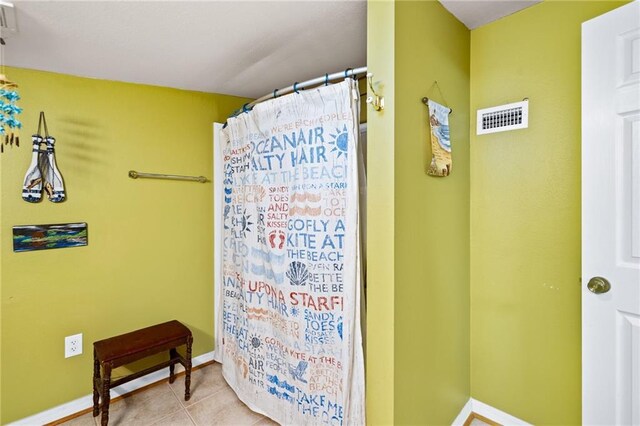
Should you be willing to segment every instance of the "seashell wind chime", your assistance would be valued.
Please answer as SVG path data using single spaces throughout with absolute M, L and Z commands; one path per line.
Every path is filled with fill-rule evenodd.
M 20 97 L 17 91 L 18 85 L 7 78 L 4 72 L 4 68 L 2 54 L 5 43 L 0 34 L 0 67 L 2 70 L 0 73 L 0 153 L 4 153 L 5 145 L 19 147 L 20 141 L 17 131 L 22 127 L 22 123 L 15 117 L 23 111 L 16 104 Z
M 44 112 L 40 112 L 38 131 L 32 137 L 33 146 L 31 163 L 26 173 L 23 186 L 22 197 L 25 201 L 33 203 L 40 202 L 43 188 L 50 202 L 58 203 L 64 201 L 66 197 L 63 179 L 58 169 L 55 158 L 55 138 L 49 135 Z M 39 149 L 42 143 L 46 144 L 46 149 Z M 41 134 L 42 129 L 44 129 L 44 138 Z

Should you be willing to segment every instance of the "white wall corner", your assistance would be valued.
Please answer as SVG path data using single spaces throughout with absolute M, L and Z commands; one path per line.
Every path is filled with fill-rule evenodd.
M 50 423 L 92 407 L 93 403 L 92 395 L 90 394 L 44 411 L 9 424 L 6 426 L 15 426 L 40 425 Z M 169 367 L 163 369 L 136 379 L 112 389 L 111 390 L 111 398 L 127 394 L 135 390 L 154 383 L 169 377 Z M 213 360 L 213 352 L 209 352 L 193 358 L 192 359 L 192 368 Z M 176 373 L 184 370 L 180 364 L 176 364 Z
M 472 413 L 478 414 L 488 419 L 505 426 L 531 426 L 531 424 L 524 421 L 496 408 L 477 400 L 470 398 L 464 406 L 452 424 L 452 426 L 462 426 Z

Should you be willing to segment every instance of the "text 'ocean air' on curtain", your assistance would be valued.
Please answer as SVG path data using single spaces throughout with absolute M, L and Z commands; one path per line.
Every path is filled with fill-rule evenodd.
M 358 132 L 358 91 L 352 79 L 340 83 L 290 95 L 259 104 L 251 111 L 230 119 L 221 134 L 224 164 L 223 239 L 221 296 L 217 302 L 218 316 L 216 356 L 223 364 L 223 375 L 242 401 L 255 411 L 265 414 L 281 424 L 299 425 L 328 424 L 364 424 L 364 370 L 360 321 L 360 270 L 358 238 L 358 181 L 356 148 Z

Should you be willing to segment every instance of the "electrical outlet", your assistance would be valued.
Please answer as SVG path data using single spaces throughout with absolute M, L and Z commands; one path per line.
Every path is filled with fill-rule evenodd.
M 81 332 L 80 334 L 65 337 L 65 359 L 70 357 L 75 356 L 82 354 L 83 350 L 82 343 L 82 338 L 83 336 Z

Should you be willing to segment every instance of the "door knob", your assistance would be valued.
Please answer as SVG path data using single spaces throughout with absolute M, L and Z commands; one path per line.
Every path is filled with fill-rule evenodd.
M 611 289 L 611 285 L 606 278 L 600 277 L 594 277 L 589 280 L 587 286 L 588 290 L 596 294 L 601 294 L 606 293 Z

